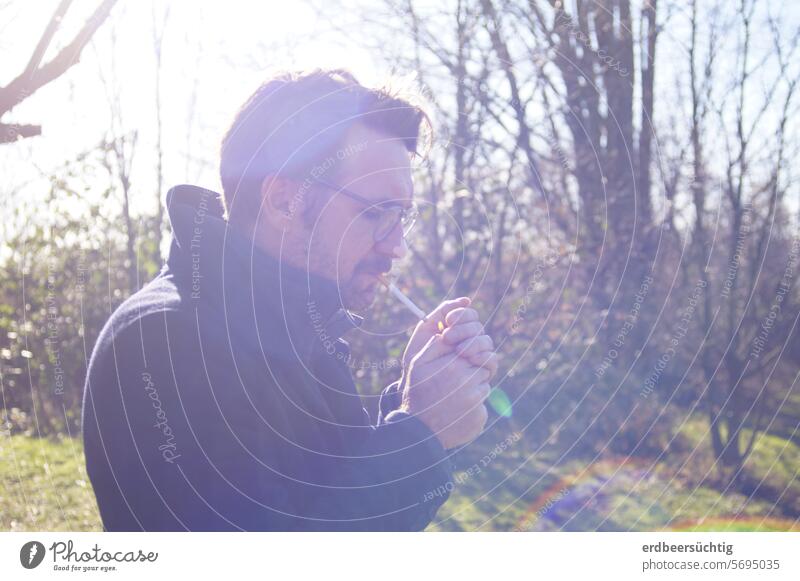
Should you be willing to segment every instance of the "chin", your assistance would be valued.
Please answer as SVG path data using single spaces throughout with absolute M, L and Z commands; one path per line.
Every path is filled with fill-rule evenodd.
M 347 309 L 358 313 L 365 311 L 374 304 L 376 297 L 376 293 L 374 288 L 368 288 L 364 289 L 352 289 L 342 297 L 343 299 L 343 306 Z

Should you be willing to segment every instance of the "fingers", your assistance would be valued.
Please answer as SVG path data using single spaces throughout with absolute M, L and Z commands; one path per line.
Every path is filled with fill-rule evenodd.
M 446 343 L 455 346 L 463 341 L 483 334 L 484 328 L 480 322 L 475 321 L 465 323 L 456 325 L 445 329 L 442 333 L 442 337 Z
M 439 322 L 445 322 L 447 315 L 453 310 L 466 307 L 470 304 L 471 300 L 469 297 L 461 297 L 453 300 L 444 301 L 431 312 L 425 318 L 422 322 L 425 326 L 436 329 Z
M 426 364 L 423 369 L 426 378 L 434 379 L 436 384 L 446 388 L 447 391 L 452 391 L 462 386 L 472 378 L 475 377 L 475 372 L 478 368 L 472 365 L 465 359 L 457 355 L 451 351 L 441 357 Z
M 417 382 L 426 384 L 425 389 L 431 394 L 431 398 L 438 401 L 449 398 L 461 399 L 460 390 L 471 388 L 478 384 L 488 382 L 492 373 L 487 369 L 473 365 L 466 359 L 450 351 L 437 359 L 427 362 L 423 360 L 415 361 L 412 368 Z M 433 352 L 435 343 L 431 343 L 431 352 Z
M 484 368 L 490 373 L 489 378 L 492 379 L 496 374 L 499 367 L 499 355 L 492 351 L 485 351 L 470 356 L 466 359 L 474 366 Z
M 433 335 L 427 342 L 414 358 L 412 362 L 418 365 L 431 363 L 453 352 L 452 346 L 446 343 L 443 339 L 441 335 Z
M 493 354 L 494 348 L 494 343 L 490 336 L 484 334 L 484 328 L 480 322 L 478 312 L 471 308 L 458 308 L 453 310 L 447 315 L 446 320 L 448 327 L 442 334 L 445 341 L 450 344 L 456 343 L 455 352 L 468 360 L 475 366 L 484 367 L 489 370 L 492 378 L 496 373 L 499 365 L 497 354 Z
M 494 351 L 494 341 L 487 335 L 479 335 L 477 336 L 468 338 L 455 346 L 455 352 L 458 354 L 468 358 L 484 351 Z
M 447 364 L 440 371 L 441 374 L 446 375 L 452 391 L 457 392 L 464 389 L 470 389 L 478 384 L 488 382 L 490 378 L 490 371 L 484 368 L 473 365 L 465 359 L 454 354 L 453 361 Z
M 410 412 L 418 416 L 437 436 L 447 449 L 470 442 L 479 436 L 488 419 L 488 412 L 484 403 L 491 391 L 489 383 L 490 371 L 486 368 L 474 366 L 468 360 L 454 352 L 439 335 L 432 338 L 411 365 L 409 380 L 406 387 Z M 444 354 L 425 364 L 423 357 L 431 357 L 444 351 Z
M 451 327 L 459 323 L 465 323 L 475 321 L 479 321 L 480 319 L 478 312 L 474 309 L 469 307 L 460 307 L 454 309 L 447 313 L 444 319 L 446 326 Z
M 492 351 L 486 349 L 493 349 L 494 345 L 490 338 L 484 336 L 483 340 L 476 340 L 472 346 L 462 343 L 468 351 L 460 353 L 444 341 L 443 336 L 439 335 L 433 337 L 423 349 L 415 360 L 415 366 L 419 367 L 426 380 L 439 378 L 438 383 L 446 384 L 463 385 L 467 382 L 474 382 L 476 377 L 481 381 L 489 381 L 496 373 L 498 366 L 497 355 Z

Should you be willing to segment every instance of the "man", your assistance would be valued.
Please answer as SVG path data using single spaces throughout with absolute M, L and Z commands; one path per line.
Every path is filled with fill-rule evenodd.
M 390 92 L 366 89 L 344 70 L 277 75 L 259 88 L 237 115 L 222 144 L 220 167 L 224 196 L 193 186 L 174 187 L 166 197 L 174 240 L 160 275 L 116 309 L 99 337 L 90 362 L 84 398 L 83 429 L 87 467 L 106 530 L 424 530 L 453 486 L 447 451 L 472 441 L 481 431 L 488 415 L 483 403 L 498 364 L 492 346 L 467 298 L 445 301 L 415 328 L 404 354 L 401 378 L 382 393 L 378 421 L 371 423 L 348 371 L 349 347 L 341 336 L 361 321 L 349 311 L 364 311 L 374 299 L 378 280 L 405 251 L 404 238 L 414 218 L 411 161 L 427 119 L 421 110 Z

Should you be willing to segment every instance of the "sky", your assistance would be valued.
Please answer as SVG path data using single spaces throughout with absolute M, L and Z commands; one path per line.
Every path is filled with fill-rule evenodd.
M 155 202 L 156 132 L 156 108 L 154 26 L 163 30 L 161 83 L 164 163 L 164 187 L 187 182 L 219 190 L 216 157 L 221 138 L 237 109 L 273 69 L 346 64 L 364 81 L 373 82 L 379 75 L 369 54 L 351 44 L 340 35 L 326 34 L 330 25 L 308 2 L 288 1 L 247 2 L 240 0 L 213 2 L 148 0 L 133 2 L 121 0 L 84 52 L 79 63 L 57 80 L 34 94 L 2 119 L 7 122 L 42 124 L 43 136 L 0 148 L 0 173 L 4 174 L 3 197 L 21 203 L 44 191 L 41 175 L 97 145 L 112 125 L 111 102 L 117 101 L 123 134 L 136 130 L 138 145 L 133 158 L 133 212 L 153 212 Z M 31 2 L 13 0 L 0 4 L 0 83 L 7 82 L 21 72 L 58 1 L 37 0 L 37 10 L 31 10 Z M 66 43 L 100 1 L 76 0 L 44 60 Z

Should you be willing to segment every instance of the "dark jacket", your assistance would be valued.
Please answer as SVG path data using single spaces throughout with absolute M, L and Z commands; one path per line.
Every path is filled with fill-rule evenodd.
M 83 403 L 83 435 L 87 467 L 106 530 L 423 530 L 452 489 L 451 465 L 438 439 L 421 421 L 400 411 L 396 382 L 381 395 L 378 421 L 371 422 L 350 375 L 348 344 L 339 337 L 360 321 L 339 306 L 337 285 L 291 268 L 259 251 L 225 222 L 217 193 L 191 186 L 178 186 L 169 192 L 167 202 L 173 235 L 168 261 L 158 276 L 117 308 L 100 334 L 90 361 Z

